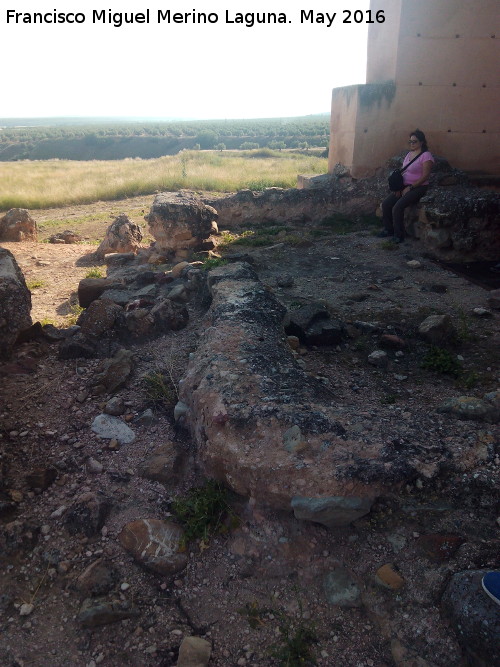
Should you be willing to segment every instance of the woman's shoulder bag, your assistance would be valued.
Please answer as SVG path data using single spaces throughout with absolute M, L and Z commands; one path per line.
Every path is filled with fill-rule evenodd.
M 398 192 L 404 189 L 404 185 L 403 172 L 416 160 L 420 157 L 421 153 L 419 153 L 416 157 L 411 160 L 406 166 L 392 171 L 388 178 L 388 182 L 389 188 L 392 192 Z

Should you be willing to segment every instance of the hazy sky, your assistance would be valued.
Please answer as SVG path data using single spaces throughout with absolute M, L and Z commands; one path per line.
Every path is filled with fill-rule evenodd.
M 95 0 L 5 2 L 0 12 L 0 61 L 2 65 L 2 97 L 0 103 L 0 117 L 68 116 L 124 116 L 214 118 L 248 118 L 302 115 L 330 111 L 331 88 L 365 82 L 367 23 L 355 23 L 347 11 L 359 10 L 356 17 L 365 19 L 370 0 L 333 0 L 308 3 L 304 0 L 233 1 L 203 0 L 174 0 L 173 4 L 154 3 L 149 0 L 103 4 Z M 21 21 L 28 14 L 48 12 L 52 16 L 54 11 L 59 14 L 78 13 L 81 23 L 30 24 Z M 287 22 L 283 24 L 256 24 L 252 27 L 237 23 L 237 14 L 285 13 Z M 120 17 L 110 19 L 109 13 L 144 14 L 149 8 L 149 23 L 113 25 Z M 212 24 L 194 23 L 189 16 L 186 23 L 173 23 L 173 14 L 193 11 L 211 14 Z M 9 6 L 21 14 L 16 25 L 14 15 L 7 23 Z M 171 23 L 166 20 L 167 9 L 171 12 Z M 310 17 L 326 21 L 311 23 Z M 333 12 L 337 15 L 328 28 Z

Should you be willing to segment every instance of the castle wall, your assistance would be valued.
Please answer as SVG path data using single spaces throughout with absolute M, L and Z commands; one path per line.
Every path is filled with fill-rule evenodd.
M 371 176 L 389 157 L 406 149 L 408 134 L 417 127 L 426 133 L 431 150 L 465 171 L 500 175 L 500 79 L 499 75 L 500 51 L 500 14 L 498 0 L 439 0 L 383 0 L 373 3 L 373 9 L 384 9 L 388 21 L 370 27 L 368 43 L 367 84 L 334 89 L 332 96 L 332 106 L 329 172 L 338 161 L 349 167 L 354 177 Z

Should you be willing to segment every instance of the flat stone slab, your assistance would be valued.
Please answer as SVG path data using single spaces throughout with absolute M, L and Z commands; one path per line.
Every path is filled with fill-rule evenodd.
M 297 519 L 302 519 L 320 523 L 330 528 L 347 525 L 353 521 L 369 513 L 372 503 L 370 498 L 348 497 L 333 497 L 313 498 L 299 497 L 297 496 L 291 499 L 291 506 Z

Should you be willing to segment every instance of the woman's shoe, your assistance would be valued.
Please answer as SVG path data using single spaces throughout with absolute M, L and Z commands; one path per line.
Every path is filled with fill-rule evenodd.
M 482 579 L 482 586 L 484 590 L 491 599 L 495 602 L 500 605 L 500 571 L 492 571 L 485 574 Z
M 391 233 L 386 230 L 384 230 L 377 234 L 378 239 L 379 238 L 386 238 L 392 236 L 392 233 Z

